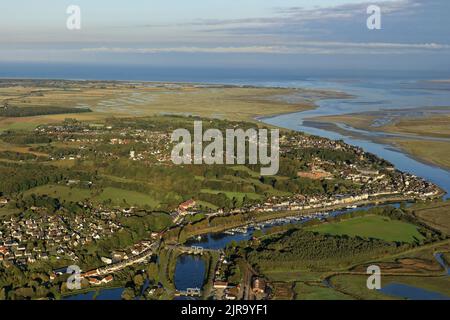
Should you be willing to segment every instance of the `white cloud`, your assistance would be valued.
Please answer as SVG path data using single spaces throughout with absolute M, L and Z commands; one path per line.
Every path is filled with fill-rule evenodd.
M 304 26 L 305 24 L 318 22 L 318 23 L 347 20 L 348 21 L 366 15 L 366 9 L 369 3 L 360 1 L 362 3 L 343 4 L 334 6 L 307 8 L 299 7 L 279 8 L 275 10 L 275 15 L 270 17 L 247 18 L 239 19 L 217 20 L 207 19 L 199 20 L 186 24 L 193 26 L 204 27 L 206 31 L 242 31 L 248 28 L 252 29 L 257 28 L 265 29 L 269 32 L 270 28 L 292 25 Z M 370 4 L 376 4 L 382 8 L 382 13 L 386 15 L 396 13 L 408 14 L 416 10 L 422 5 L 416 0 L 375 1 Z

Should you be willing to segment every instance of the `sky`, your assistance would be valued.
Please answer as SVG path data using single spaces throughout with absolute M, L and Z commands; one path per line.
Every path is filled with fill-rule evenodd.
M 309 0 L 138 0 L 17 0 L 11 1 L 1 0 L 0 5 L 0 63 L 87 63 L 121 65 L 140 65 L 166 67 L 204 67 L 284 69 L 320 68 L 333 69 L 364 68 L 378 70 L 450 70 L 450 1 L 446 0 Z M 381 9 L 381 30 L 369 30 L 365 23 L 369 16 L 366 11 L 369 4 L 378 5 Z M 68 30 L 65 23 L 69 16 L 66 11 L 69 5 L 78 5 L 81 10 L 81 30 Z

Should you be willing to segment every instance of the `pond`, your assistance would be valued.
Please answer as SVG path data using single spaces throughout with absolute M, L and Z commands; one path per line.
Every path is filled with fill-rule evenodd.
M 175 286 L 177 290 L 185 290 L 188 288 L 202 288 L 204 282 L 206 269 L 206 264 L 204 260 L 200 256 L 192 255 L 185 255 L 183 254 L 178 257 L 175 270 L 174 279 Z

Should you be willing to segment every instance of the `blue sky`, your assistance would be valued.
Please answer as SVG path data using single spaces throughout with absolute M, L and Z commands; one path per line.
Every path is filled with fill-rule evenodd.
M 450 18 L 450 0 L 386 0 L 382 1 L 346 0 L 195 0 L 191 1 L 183 0 L 15 0 L 0 2 L 0 62 L 54 62 L 128 64 L 138 64 L 160 66 L 210 66 L 262 68 L 344 68 L 369 66 L 373 68 L 406 70 L 411 69 L 431 70 L 450 69 Z M 66 30 L 66 9 L 70 4 L 80 5 L 82 29 L 77 31 Z M 382 30 L 367 30 L 366 24 L 368 4 L 378 4 L 382 11 Z

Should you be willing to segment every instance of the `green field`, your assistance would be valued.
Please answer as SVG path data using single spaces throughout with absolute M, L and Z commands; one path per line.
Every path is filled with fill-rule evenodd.
M 70 201 L 75 202 L 82 201 L 86 199 L 90 199 L 99 203 L 110 200 L 112 204 L 120 206 L 133 205 L 138 205 L 143 206 L 147 205 L 151 207 L 156 207 L 160 203 L 148 195 L 138 192 L 110 187 L 103 188 L 99 194 L 88 189 L 85 189 L 60 185 L 44 185 L 28 190 L 24 195 L 29 195 L 33 194 L 40 195 L 46 195 L 51 197 L 60 199 L 62 201 Z
M 312 285 L 301 282 L 297 282 L 294 287 L 295 295 L 295 300 L 348 300 L 353 299 L 347 295 L 333 289 L 320 284 L 316 284 Z
M 5 123 L 5 124 L 0 126 L 0 133 L 1 131 L 12 130 L 32 130 L 36 128 L 37 124 L 28 122 L 12 122 L 10 123 Z
M 60 185 L 44 185 L 31 189 L 24 193 L 25 196 L 33 194 L 40 195 L 46 195 L 50 197 L 57 198 L 61 200 L 69 201 L 74 202 L 82 201 L 86 199 L 91 198 L 91 191 L 88 189 L 84 189 L 71 187 Z
M 206 201 L 199 200 L 198 199 L 197 204 L 206 208 L 209 208 L 213 210 L 217 210 L 218 208 L 219 207 Z
M 126 204 L 135 205 L 147 205 L 153 207 L 155 207 L 160 203 L 148 195 L 142 193 L 116 188 L 110 187 L 106 187 L 101 194 L 93 198 L 98 201 L 103 201 L 111 199 L 113 204 L 120 205 Z
M 250 199 L 254 199 L 258 200 L 262 199 L 262 196 L 255 193 L 234 192 L 228 191 L 217 190 L 207 189 L 201 189 L 201 192 L 204 193 L 217 194 L 221 193 L 225 194 L 228 198 L 232 199 L 235 198 L 239 200 L 237 201 L 242 201 L 245 196 L 246 196 Z
M 265 269 L 261 271 L 267 279 L 271 281 L 282 282 L 310 281 L 320 281 L 321 277 L 324 274 L 321 272 L 313 272 L 309 270 L 293 270 L 295 269 L 288 270 L 284 269 L 280 270 L 269 269 Z
M 251 177 L 255 178 L 259 178 L 260 176 L 260 174 L 259 173 L 254 171 L 249 168 L 246 167 L 242 165 L 238 165 L 240 166 L 235 166 L 229 167 L 232 169 L 236 171 L 243 171 L 248 173 Z
M 407 223 L 397 220 L 391 220 L 390 218 L 376 215 L 369 215 L 367 216 L 354 218 L 340 222 L 328 223 L 322 224 L 318 226 L 309 227 L 308 230 L 323 233 L 334 235 L 340 235 L 357 236 L 367 238 L 375 238 L 387 241 L 406 242 L 410 243 L 415 241 L 424 239 L 424 237 L 418 232 L 417 227 L 412 224 Z
M 449 200 L 445 202 L 432 203 L 428 204 L 419 204 L 408 208 L 409 213 L 413 214 L 427 224 L 440 231 L 448 235 L 450 234 L 450 202 Z

